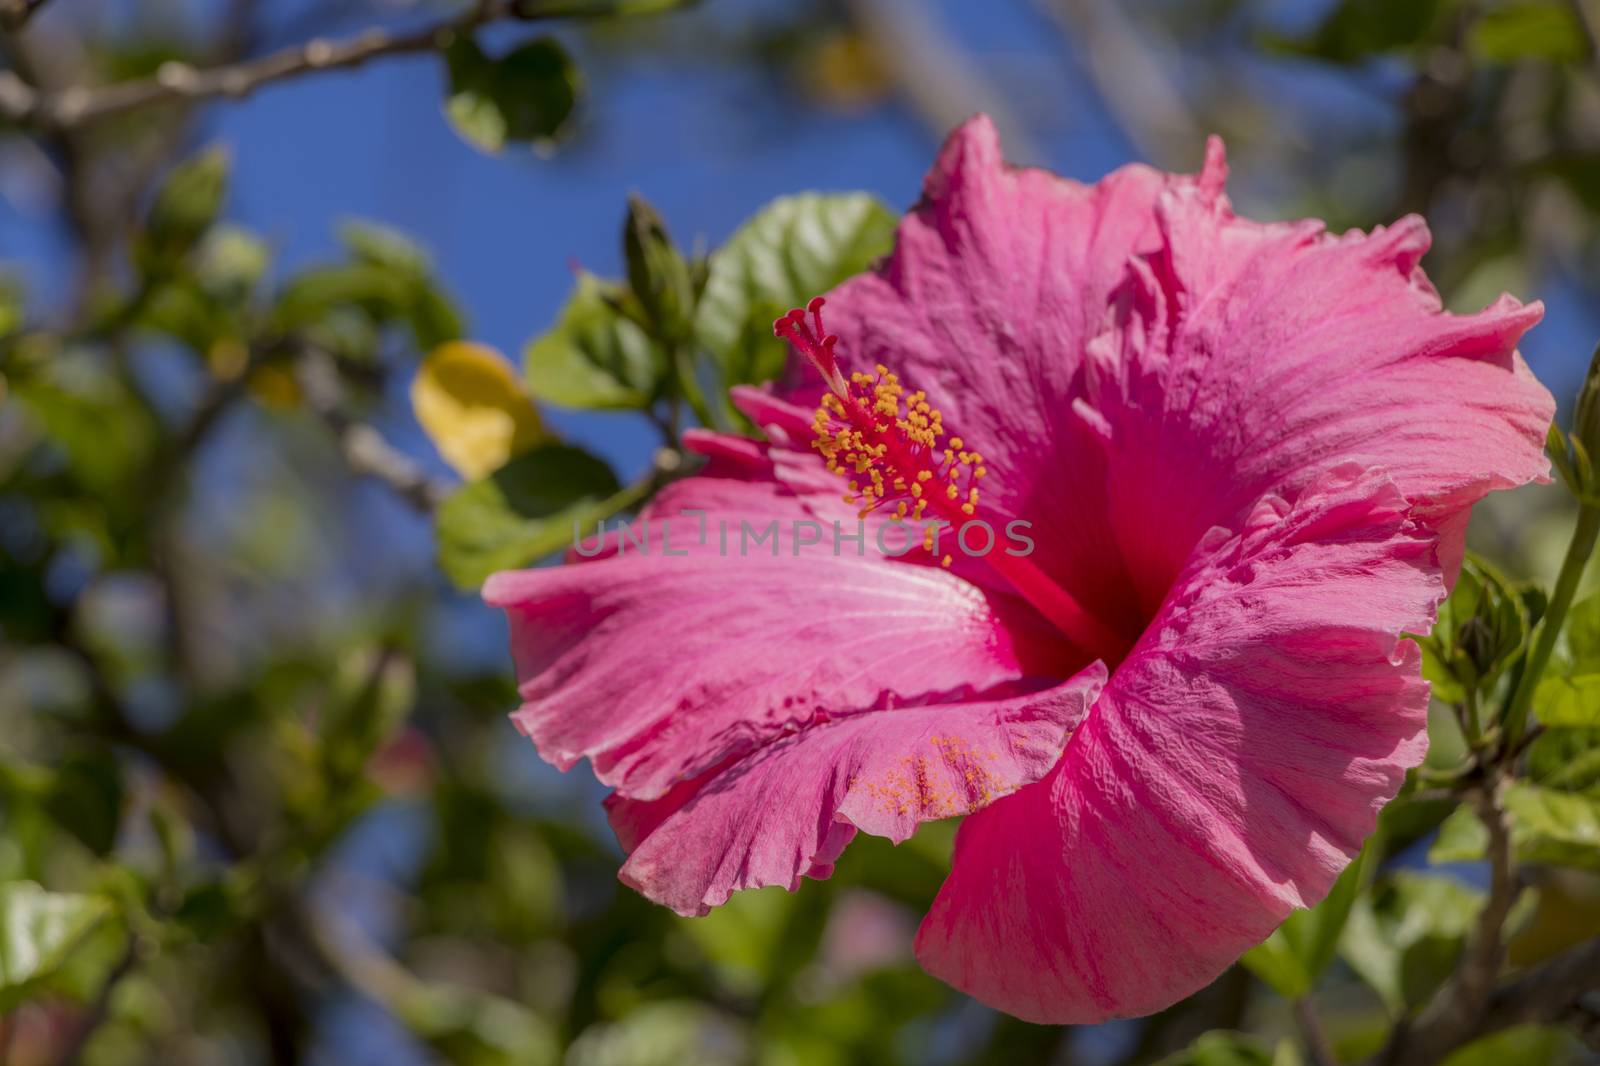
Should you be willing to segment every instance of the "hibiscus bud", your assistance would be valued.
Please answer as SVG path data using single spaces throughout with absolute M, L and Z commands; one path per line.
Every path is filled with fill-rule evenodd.
M 1458 669 L 1458 673 L 1466 673 L 1473 684 L 1493 668 L 1501 650 L 1501 642 L 1494 626 L 1480 615 L 1467 619 L 1456 632 L 1456 646 L 1470 672 Z
M 1573 472 L 1561 471 L 1572 481 L 1574 473 L 1579 484 L 1572 486 L 1579 495 L 1593 495 L 1596 489 L 1593 466 L 1594 458 L 1600 454 L 1600 347 L 1596 348 L 1578 397 L 1569 439 L 1573 454 Z
M 638 196 L 632 196 L 624 226 L 623 241 L 629 287 L 649 323 L 659 335 L 668 340 L 680 339 L 686 334 L 694 300 L 694 283 L 689 266 L 674 246 L 661 218 L 649 204 Z

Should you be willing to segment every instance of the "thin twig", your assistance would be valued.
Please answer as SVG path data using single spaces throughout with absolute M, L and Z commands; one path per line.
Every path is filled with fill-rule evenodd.
M 1308 1054 L 1314 1066 L 1338 1066 L 1339 1061 L 1327 1034 L 1312 998 L 1308 995 L 1296 999 L 1293 1004 L 1295 1018 Z
M 0 0 L 0 28 L 12 32 L 20 30 L 49 0 Z
M 1433 1066 L 1462 1046 L 1497 1032 L 1527 1024 L 1548 1024 L 1569 1016 L 1583 996 L 1600 988 L 1600 937 L 1595 937 L 1524 971 L 1520 976 L 1498 989 L 1476 1016 L 1463 1020 L 1428 1017 L 1426 1013 L 1411 1026 L 1402 1045 L 1391 1044 L 1379 1061 L 1408 1066 Z
M 55 130 L 72 129 L 152 105 L 197 102 L 220 97 L 242 98 L 271 83 L 313 72 L 354 68 L 376 58 L 431 51 L 447 46 L 454 37 L 490 23 L 509 19 L 536 21 L 607 13 L 582 4 L 543 3 L 538 0 L 482 0 L 460 15 L 417 30 L 397 32 L 374 28 L 344 40 L 316 39 L 251 60 L 204 70 L 176 60 L 162 65 L 154 76 L 100 87 L 75 86 L 57 91 L 40 91 L 9 72 L 0 72 L 0 117 L 24 125 Z
M 326 424 L 338 439 L 346 462 L 353 472 L 385 482 L 405 501 L 424 514 L 432 513 L 448 493 L 448 488 L 428 475 L 419 464 L 388 442 L 374 427 L 354 419 L 345 411 L 337 369 L 327 353 L 311 350 L 301 356 L 296 365 L 296 378 L 308 408 Z
M 1475 930 L 1450 981 L 1414 1022 L 1398 1024 L 1385 1051 L 1387 1063 L 1425 1061 L 1436 1051 L 1435 1045 L 1473 1028 L 1495 995 L 1495 986 L 1507 956 L 1503 928 L 1521 887 L 1514 863 L 1509 825 L 1501 802 L 1502 772 L 1495 767 L 1476 795 L 1478 814 L 1488 833 L 1486 852 L 1490 875 L 1489 891 Z
M 1170 50 L 1147 38 L 1118 3 L 1105 0 L 1035 0 L 1075 48 L 1103 103 L 1142 156 L 1157 163 L 1190 164 L 1205 138 L 1198 118 L 1172 74 L 1174 64 Z
M 1583 31 L 1590 61 L 1600 67 L 1600 19 L 1591 8 L 1589 0 L 1570 0 L 1571 6 Z
M 980 110 L 988 114 L 1001 132 L 1009 158 L 1023 162 L 1040 163 L 1044 156 L 1002 93 L 992 85 L 957 40 L 940 29 L 933 14 L 918 0 L 848 0 L 847 8 L 853 20 L 886 65 L 900 95 L 936 137 L 942 138 L 948 131 Z
M 111 999 L 123 980 L 134 970 L 141 956 L 141 941 L 137 934 L 130 934 L 125 951 L 102 982 L 88 1010 L 73 1032 L 57 1060 L 59 1066 L 71 1066 L 79 1061 L 90 1039 L 109 1016 Z

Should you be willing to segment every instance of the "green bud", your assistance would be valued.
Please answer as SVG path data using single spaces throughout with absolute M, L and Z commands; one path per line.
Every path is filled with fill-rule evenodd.
M 623 241 L 629 286 L 656 334 L 664 340 L 678 341 L 687 335 L 694 305 L 694 282 L 689 265 L 675 247 L 660 217 L 648 203 L 638 196 L 631 196 L 623 232 Z

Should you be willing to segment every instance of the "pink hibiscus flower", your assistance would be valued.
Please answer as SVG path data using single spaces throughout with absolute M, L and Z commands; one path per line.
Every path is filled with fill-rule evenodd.
M 1424 751 L 1428 690 L 1407 632 L 1425 631 L 1460 562 L 1469 507 L 1486 493 L 1544 477 L 1543 439 L 1554 405 L 1514 349 L 1542 309 L 1505 297 L 1478 315 L 1447 315 L 1418 265 L 1429 236 L 1418 218 L 1367 234 L 1327 235 L 1316 221 L 1261 224 L 1231 214 L 1219 142 L 1193 178 L 1131 165 L 1090 186 L 1003 163 L 992 126 L 980 116 L 948 140 L 887 261 L 828 294 L 829 336 L 816 303 L 779 321 L 807 373 L 772 391 L 738 390 L 738 403 L 766 431 L 766 444 L 696 430 L 685 442 L 708 459 L 704 472 L 670 486 L 649 509 L 651 554 L 613 535 L 593 562 L 493 576 L 483 595 L 508 612 L 524 704 L 513 717 L 546 759 L 565 769 L 586 756 L 607 786 L 628 885 L 686 915 L 704 914 L 736 890 L 823 877 L 858 830 L 904 841 L 922 821 L 963 815 L 952 870 L 916 937 L 923 967 L 984 1002 L 1034 1022 L 1087 1022 L 1155 1011 L 1205 985 L 1294 909 L 1320 900 Z M 908 521 L 1027 528 L 984 552 L 901 544 Z

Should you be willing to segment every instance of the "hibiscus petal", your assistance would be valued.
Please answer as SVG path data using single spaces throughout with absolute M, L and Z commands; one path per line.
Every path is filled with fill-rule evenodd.
M 547 760 L 564 769 L 587 756 L 600 780 L 629 796 L 647 799 L 820 716 L 978 696 L 1032 677 L 1058 677 L 1073 653 L 1020 600 L 984 590 L 936 567 L 895 562 L 875 553 L 870 530 L 864 546 L 841 542 L 835 556 L 831 531 L 818 524 L 798 531 L 795 522 L 814 522 L 816 515 L 755 456 L 730 442 L 710 439 L 698 443 L 716 454 L 723 476 L 697 476 L 674 484 L 653 508 L 649 555 L 612 533 L 611 556 L 579 565 L 496 574 L 485 584 L 484 599 L 507 610 L 523 705 L 512 717 Z M 778 533 L 758 542 L 770 523 Z
M 824 876 L 857 830 L 903 842 L 924 821 L 971 813 L 1047 774 L 1105 681 L 1105 667 L 1096 663 L 1066 683 L 1043 692 L 999 701 L 891 709 L 825 721 L 774 742 L 711 776 L 688 796 L 674 794 L 652 802 L 624 800 L 609 804 L 620 838 L 635 845 L 620 874 L 625 883 L 683 915 L 701 915 L 724 902 L 733 891 L 778 884 L 794 890 L 803 876 Z
M 1129 257 L 1156 240 L 1154 204 L 1171 182 L 1211 189 L 1220 184 L 1220 156 L 1200 179 L 1166 175 L 1145 166 L 1124 167 L 1093 186 L 1038 170 L 1006 166 L 992 122 L 980 115 L 953 132 L 926 180 L 922 202 L 900 223 L 894 252 L 877 271 L 850 279 L 828 296 L 829 322 L 845 363 L 860 370 L 884 363 L 912 388 L 924 390 L 950 430 L 983 455 L 990 474 L 983 486 L 983 509 L 1000 518 L 1024 518 L 1052 532 L 1034 560 L 1101 617 L 1133 623 L 1135 604 L 1123 594 L 1128 581 L 1106 521 L 1104 464 L 1091 427 L 1071 415 L 1073 398 L 1080 394 L 1085 345 L 1104 325 L 1108 295 L 1122 282 Z M 793 394 L 797 400 L 820 391 L 810 383 Z
M 1388 228 L 1329 237 L 1317 223 L 1261 224 L 1233 216 L 1224 200 L 1172 186 L 1156 207 L 1163 244 L 1131 273 L 1116 326 L 1092 343 L 1093 406 L 1107 424 L 1111 522 L 1145 604 L 1158 602 L 1200 535 L 1213 524 L 1231 525 L 1266 492 L 1292 497 L 1337 462 L 1385 469 L 1422 518 L 1458 543 L 1465 511 L 1489 491 L 1543 479 L 1549 467 L 1542 450 L 1555 402 L 1514 351 L 1519 338 L 1542 316 L 1542 307 L 1505 297 L 1477 315 L 1447 315 L 1417 264 L 1430 241 L 1426 225 L 1414 215 Z M 1459 551 L 1445 559 L 1453 576 Z
M 1375 824 L 1376 814 L 1424 754 L 1427 687 L 1418 674 L 1418 649 L 1399 634 L 1427 630 L 1443 588 L 1432 537 L 1408 519 L 1408 504 L 1391 481 L 1341 468 L 1309 489 L 1293 508 L 1271 499 L 1255 509 L 1241 535 L 1212 531 L 1143 639 L 1116 673 L 1051 776 L 967 820 L 958 837 L 953 869 L 918 934 L 918 957 L 929 971 L 993 1006 L 1034 1022 L 1089 1022 L 1156 1011 L 1205 985 L 1296 908 L 1317 902 Z

